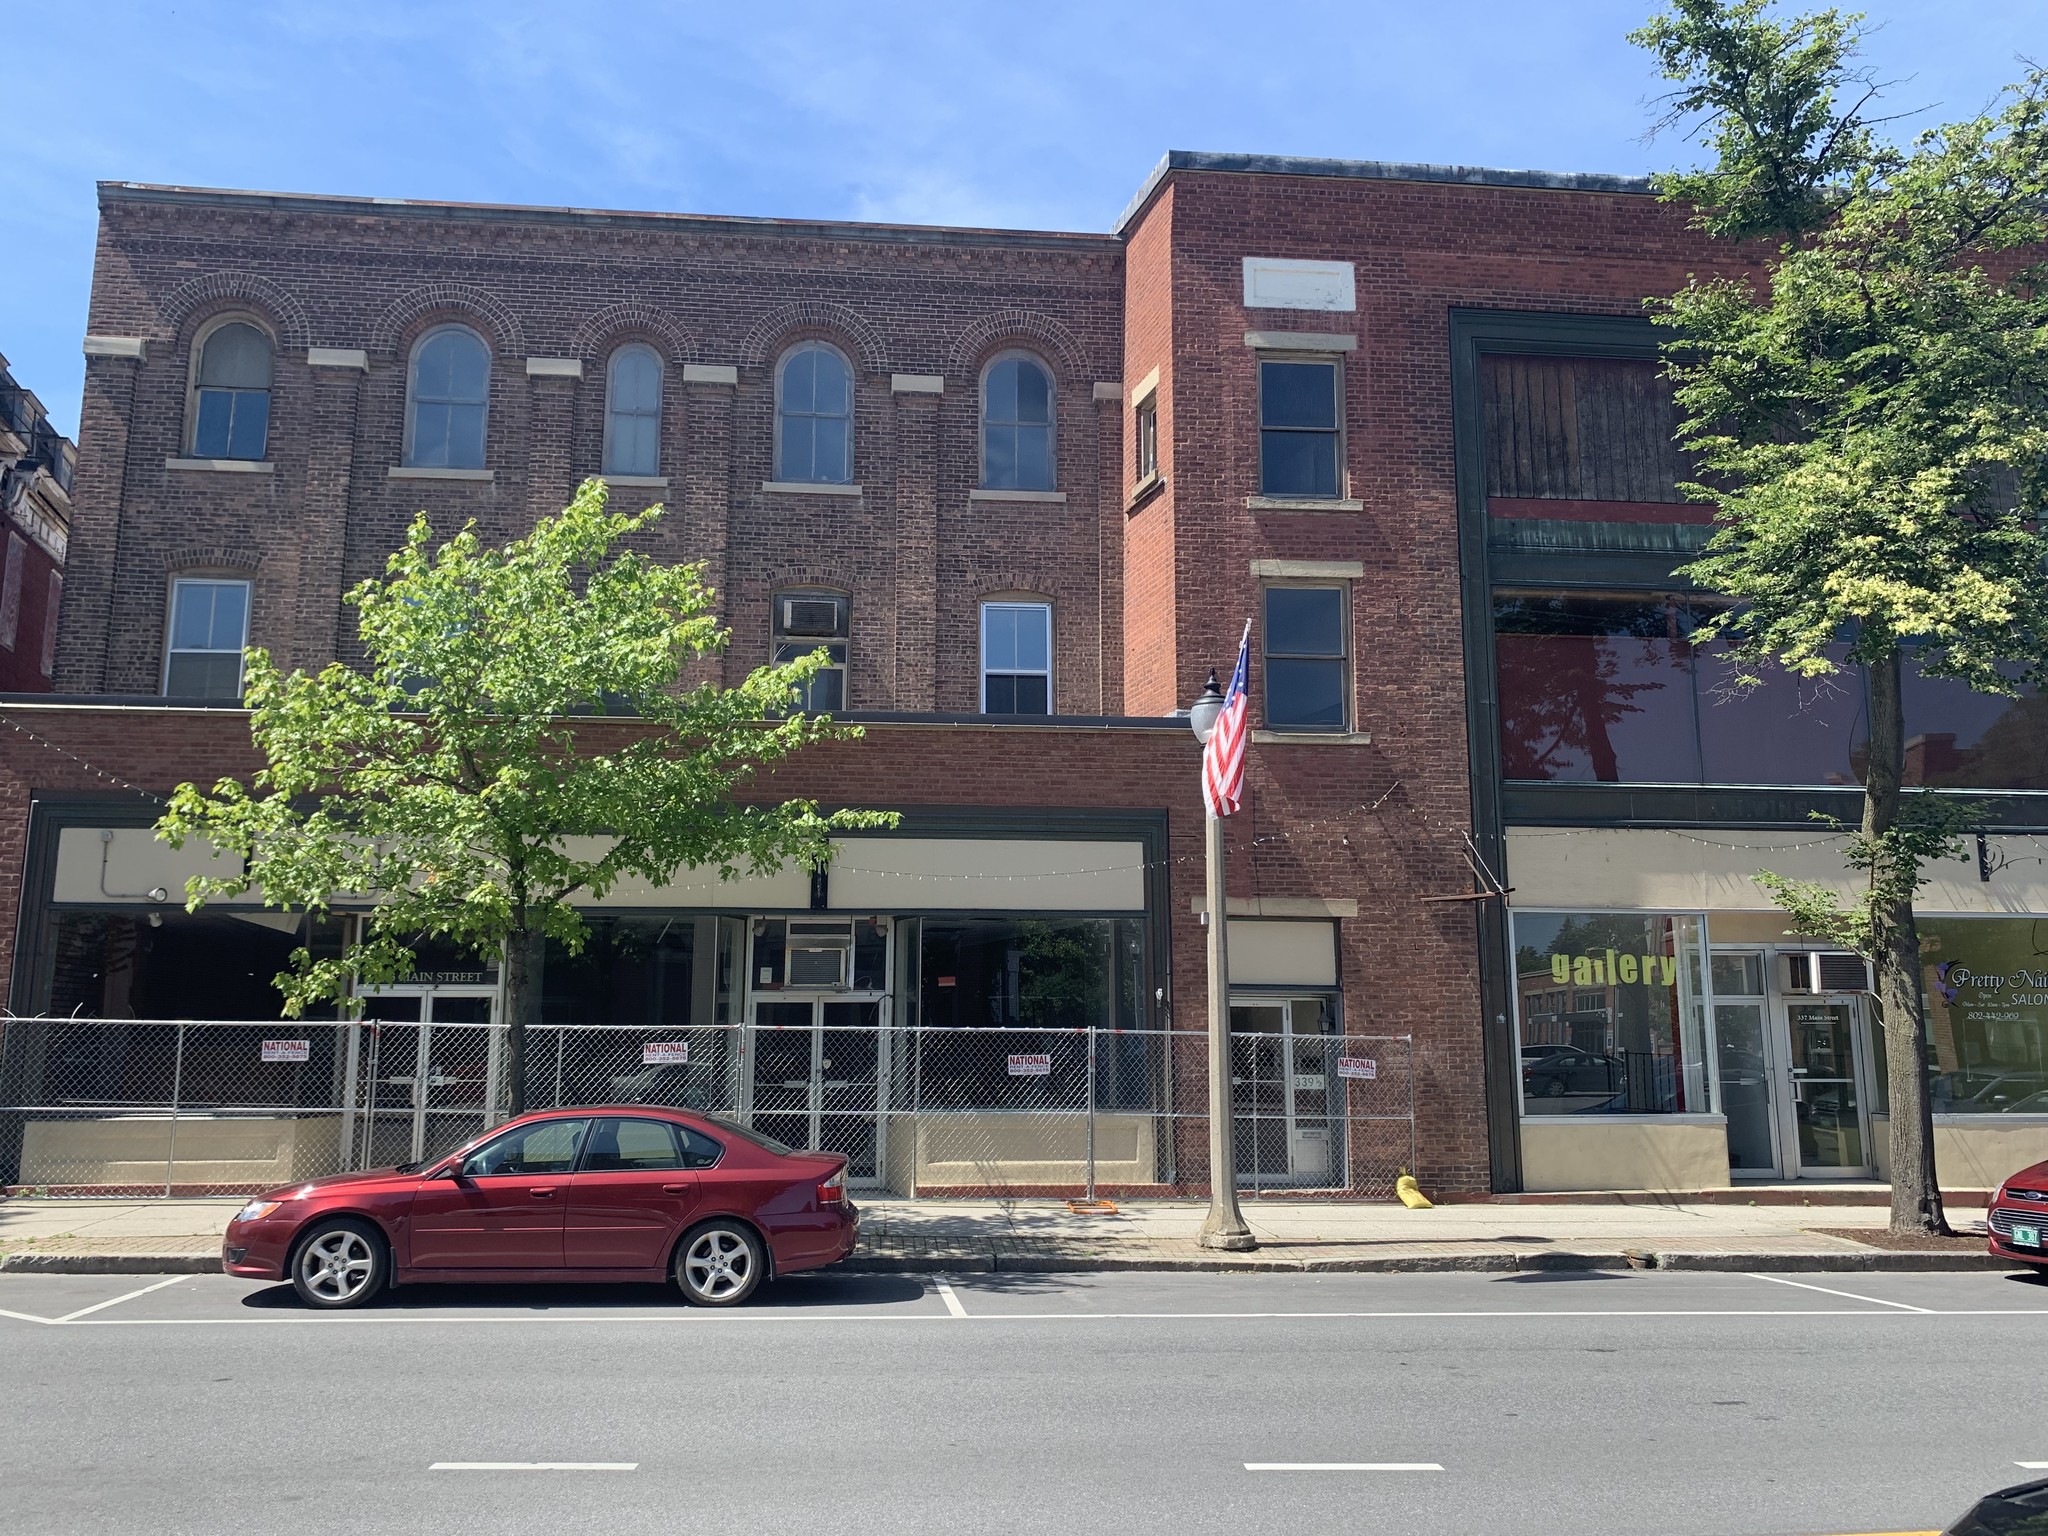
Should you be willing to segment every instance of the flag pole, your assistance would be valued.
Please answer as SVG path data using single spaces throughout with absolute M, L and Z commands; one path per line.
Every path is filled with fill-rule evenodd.
M 1205 814 L 1210 1168 L 1211 1204 L 1198 1237 L 1201 1247 L 1239 1253 L 1258 1246 L 1238 1206 L 1228 984 L 1227 889 L 1223 820 L 1205 787 Z M 1239 658 L 1246 657 L 1251 622 L 1248 618 L 1240 646 Z M 1205 697 L 1220 694 L 1212 671 Z M 1213 733 L 1216 711 L 1212 708 L 1207 717 Z M 1206 755 L 1208 736 L 1197 727 Z

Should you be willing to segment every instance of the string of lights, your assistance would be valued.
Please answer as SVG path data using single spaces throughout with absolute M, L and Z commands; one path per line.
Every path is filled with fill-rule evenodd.
M 139 786 L 117 775 L 105 771 L 78 754 L 24 726 L 10 714 L 0 711 L 0 719 L 18 734 L 38 745 L 62 756 L 102 781 L 160 805 L 169 804 L 166 795 Z

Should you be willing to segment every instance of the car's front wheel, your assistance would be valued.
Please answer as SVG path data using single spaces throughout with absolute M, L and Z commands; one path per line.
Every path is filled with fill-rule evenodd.
M 313 1308 L 332 1310 L 359 1307 L 373 1299 L 384 1287 L 389 1275 L 389 1250 L 381 1234 L 371 1224 L 354 1218 L 335 1218 L 317 1223 L 301 1240 L 294 1253 L 289 1277 L 300 1299 Z
M 722 1307 L 740 1305 L 752 1295 L 765 1276 L 765 1256 L 759 1236 L 748 1226 L 737 1221 L 721 1218 L 702 1223 L 687 1233 L 675 1252 L 674 1278 L 685 1299 L 695 1305 Z

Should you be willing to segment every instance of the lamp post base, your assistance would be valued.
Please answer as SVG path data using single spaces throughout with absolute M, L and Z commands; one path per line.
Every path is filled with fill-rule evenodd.
M 1198 1238 L 1199 1246 L 1206 1249 L 1230 1252 L 1246 1252 L 1256 1250 L 1258 1246 L 1257 1240 L 1240 1219 L 1234 1225 L 1213 1211 L 1206 1220 Z

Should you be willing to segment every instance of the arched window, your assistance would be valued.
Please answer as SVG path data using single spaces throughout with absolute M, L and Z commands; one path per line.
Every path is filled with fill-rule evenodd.
M 983 487 L 991 489 L 1020 490 L 1052 490 L 1055 484 L 1053 446 L 1053 394 L 1050 376 L 1043 364 L 1029 355 L 1012 353 L 998 358 L 986 371 L 983 381 Z
M 405 463 L 408 467 L 474 469 L 484 468 L 485 426 L 491 355 L 483 340 L 467 327 L 450 325 L 431 331 L 416 345 L 411 366 Z
M 201 339 L 192 416 L 191 450 L 193 457 L 260 461 L 265 458 L 273 369 L 273 348 L 269 337 L 253 323 L 237 320 L 214 327 Z
M 629 343 L 613 352 L 608 369 L 603 472 L 625 476 L 653 476 L 659 473 L 659 447 L 663 366 L 657 353 L 645 343 Z
M 778 374 L 776 478 L 785 482 L 850 483 L 851 478 L 852 373 L 847 361 L 834 347 L 813 341 L 796 347 L 784 357 Z

